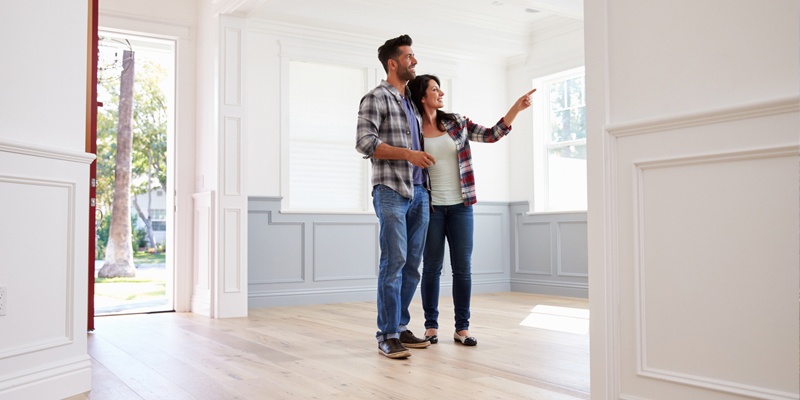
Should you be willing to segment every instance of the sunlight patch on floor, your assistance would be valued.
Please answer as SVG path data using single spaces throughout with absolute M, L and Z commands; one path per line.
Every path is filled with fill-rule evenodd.
M 523 326 L 562 332 L 587 335 L 589 331 L 589 310 L 585 309 L 543 305 L 537 305 L 532 309 L 530 314 L 519 324 Z

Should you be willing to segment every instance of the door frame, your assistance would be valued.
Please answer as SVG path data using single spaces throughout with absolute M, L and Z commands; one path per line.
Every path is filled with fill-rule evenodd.
M 172 211 L 172 217 L 168 222 L 168 233 L 170 237 L 172 250 L 167 261 L 172 265 L 171 285 L 173 309 L 178 312 L 190 312 L 193 288 L 192 249 L 193 244 L 192 226 L 193 199 L 196 165 L 195 142 L 196 112 L 193 106 L 196 95 L 196 30 L 193 24 L 170 23 L 117 12 L 105 12 L 95 5 L 94 11 L 96 20 L 92 29 L 96 39 L 101 26 L 103 30 L 174 41 L 175 78 L 174 89 L 173 131 L 168 158 L 168 168 L 171 172 L 171 184 L 168 190 L 168 206 Z M 94 265 L 92 261 L 89 301 L 93 302 Z M 94 222 L 91 222 L 90 231 L 94 235 Z M 95 76 L 92 81 L 96 81 L 96 64 L 93 68 Z M 96 106 L 92 120 L 96 123 Z M 93 304 L 88 312 L 93 316 Z M 99 0 L 91 0 L 96 5 Z M 94 251 L 94 243 L 89 250 Z M 92 87 L 96 92 L 96 83 Z

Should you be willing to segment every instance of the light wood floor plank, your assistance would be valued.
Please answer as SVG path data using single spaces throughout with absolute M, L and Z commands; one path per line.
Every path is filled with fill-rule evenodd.
M 440 304 L 440 342 L 425 349 L 411 349 L 412 357 L 402 360 L 392 360 L 378 354 L 375 337 L 375 302 L 367 302 L 253 309 L 247 318 L 213 319 L 189 313 L 170 313 L 101 317 L 96 319 L 96 330 L 89 335 L 89 350 L 93 364 L 93 387 L 91 392 L 72 397 L 67 400 L 190 399 L 399 399 L 420 398 L 575 400 L 589 398 L 589 335 L 568 333 L 519 325 L 537 304 L 587 309 L 587 300 L 519 293 L 495 293 L 472 296 L 471 333 L 478 338 L 478 347 L 467 347 L 453 341 L 452 298 L 442 297 Z M 419 336 L 424 334 L 421 306 L 416 300 L 412 306 L 411 330 Z

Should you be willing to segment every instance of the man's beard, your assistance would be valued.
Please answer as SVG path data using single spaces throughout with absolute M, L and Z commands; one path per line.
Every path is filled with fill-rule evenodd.
M 416 75 L 415 71 L 410 68 L 403 68 L 398 70 L 398 77 L 403 80 L 409 81 L 415 79 Z

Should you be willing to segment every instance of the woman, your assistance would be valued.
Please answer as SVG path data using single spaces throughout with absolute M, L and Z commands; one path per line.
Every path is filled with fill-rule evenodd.
M 475 189 L 469 141 L 492 143 L 499 140 L 509 133 L 512 123 L 519 112 L 531 106 L 530 96 L 536 89 L 530 91 L 518 99 L 503 118 L 495 126 L 488 128 L 474 123 L 464 116 L 442 112 L 444 92 L 440 89 L 440 80 L 434 75 L 420 75 L 408 83 L 412 99 L 422 116 L 422 126 L 425 151 L 434 156 L 436 163 L 428 168 L 431 181 L 431 200 L 432 208 L 423 257 L 421 293 L 425 319 L 426 337 L 432 344 L 438 342 L 438 307 L 440 278 L 443 262 L 445 239 L 449 246 L 453 280 L 452 292 L 455 316 L 454 340 L 466 346 L 475 346 L 478 342 L 469 332 L 471 285 L 471 257 L 473 245 L 473 214 L 472 205 L 476 202 Z

